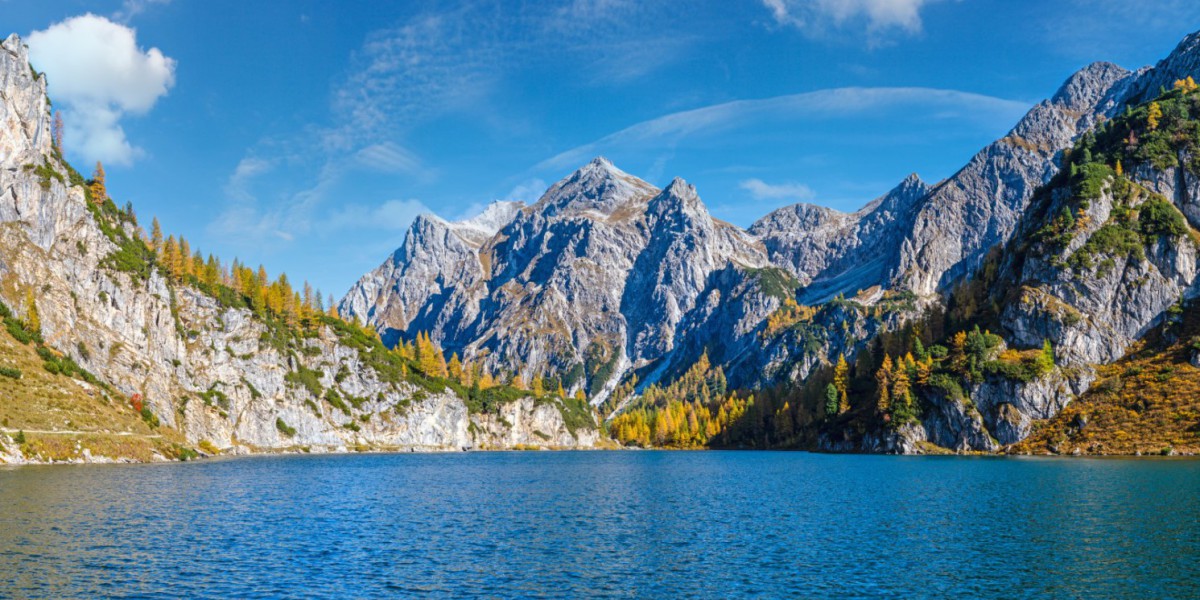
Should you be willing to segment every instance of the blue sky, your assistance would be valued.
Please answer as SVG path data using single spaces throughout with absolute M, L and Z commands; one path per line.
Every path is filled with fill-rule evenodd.
M 27 38 L 39 70 L 48 71 L 51 96 L 67 116 L 66 156 L 83 172 L 98 158 L 105 161 L 111 194 L 120 202 L 132 201 L 145 225 L 156 214 L 168 233 L 182 234 L 202 250 L 280 270 L 338 296 L 398 246 L 413 215 L 428 210 L 449 218 L 464 218 L 494 199 L 535 200 L 546 186 L 598 154 L 659 186 L 679 175 L 693 183 L 716 216 L 744 226 L 771 210 L 800 200 L 852 211 L 915 171 L 930 183 L 950 175 L 983 145 L 1005 133 L 1032 103 L 1048 96 L 1074 71 L 1092 60 L 1108 60 L 1129 68 L 1152 64 L 1200 24 L 1200 2 L 1119 2 L 1107 0 L 736 0 L 702 3 L 571 0 L 556 2 L 413 2 L 344 1 L 251 2 L 227 0 L 0 0 L 4 29 Z

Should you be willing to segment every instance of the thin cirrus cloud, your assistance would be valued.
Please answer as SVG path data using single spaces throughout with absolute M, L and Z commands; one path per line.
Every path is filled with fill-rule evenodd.
M 739 183 L 739 188 L 748 192 L 756 200 L 778 200 L 801 201 L 810 200 L 815 197 L 814 191 L 807 185 L 796 183 L 788 183 L 769 184 L 758 178 L 745 179 Z
M 825 37 L 832 31 L 861 28 L 867 36 L 869 45 L 883 45 L 890 41 L 890 36 L 897 33 L 911 35 L 920 33 L 924 29 L 920 11 L 927 6 L 941 0 L 762 0 L 763 5 L 769 10 L 775 22 L 781 25 L 793 27 L 812 37 Z
M 441 11 L 420 12 L 399 23 L 371 31 L 350 57 L 346 73 L 335 81 L 327 120 L 304 129 L 305 139 L 319 138 L 322 144 L 294 143 L 284 139 L 264 140 L 246 154 L 279 167 L 324 174 L 301 191 L 257 197 L 250 192 L 252 179 L 261 173 L 243 173 L 242 169 L 258 163 L 239 164 L 227 180 L 226 195 L 231 202 L 210 225 L 209 232 L 232 241 L 247 238 L 244 223 L 262 223 L 252 230 L 271 233 L 274 239 L 287 240 L 330 224 L 374 228 L 368 209 L 348 211 L 326 205 L 327 196 L 338 191 L 339 179 L 356 170 L 407 177 L 411 183 L 436 181 L 439 173 L 405 142 L 414 127 L 453 113 L 490 123 L 503 123 L 507 116 L 496 110 L 492 100 L 518 65 L 549 64 L 568 58 L 586 66 L 573 75 L 586 84 L 630 84 L 681 59 L 698 37 L 663 31 L 654 24 L 670 13 L 672 5 L 624 0 L 572 0 L 550 11 L 541 6 L 499 9 L 487 3 L 466 2 Z M 541 189 L 516 187 L 506 198 L 533 201 L 544 191 L 544 182 Z M 282 149 L 305 148 L 303 156 L 278 156 Z M 289 183 L 305 181 L 301 173 Z
M 113 20 L 123 23 L 127 23 L 135 17 L 144 12 L 152 6 L 169 4 L 172 0 L 124 0 L 120 9 L 113 13 Z
M 851 119 L 876 118 L 890 114 L 920 111 L 952 128 L 965 125 L 995 127 L 998 123 L 1010 125 L 1029 109 L 1031 103 L 954 90 L 923 88 L 837 88 L 762 99 L 733 101 L 674 113 L 632 125 L 594 141 L 562 152 L 537 164 L 532 172 L 557 172 L 578 166 L 599 154 L 617 154 L 624 150 L 672 152 L 687 145 L 698 145 L 710 141 L 719 134 L 748 129 L 754 124 L 768 123 L 779 126 L 828 122 Z
M 46 72 L 53 84 L 54 98 L 65 106 L 65 149 L 89 162 L 96 161 L 122 165 L 129 165 L 144 152 L 128 140 L 120 121 L 126 116 L 146 114 L 174 84 L 176 63 L 156 48 L 144 50 L 138 46 L 134 29 L 91 13 L 67 19 L 28 36 L 31 60 L 36 67 Z

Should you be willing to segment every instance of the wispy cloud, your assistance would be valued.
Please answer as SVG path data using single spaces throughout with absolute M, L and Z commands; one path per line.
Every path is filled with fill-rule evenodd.
M 404 231 L 418 214 L 429 212 L 429 208 L 417 199 L 409 200 L 389 200 L 378 206 L 352 205 L 342 206 L 331 213 L 328 219 L 319 226 L 325 232 L 371 229 L 387 231 Z
M 923 26 L 921 11 L 924 7 L 941 0 L 762 0 L 763 5 L 769 10 L 775 22 L 781 25 L 795 27 L 807 35 L 817 37 L 826 36 L 833 30 L 861 29 L 866 35 L 869 45 L 881 45 L 889 42 L 894 34 L 914 35 L 921 33 Z
M 781 200 L 800 201 L 809 200 L 815 197 L 815 192 L 805 184 L 786 182 L 788 183 L 769 184 L 757 178 L 740 181 L 739 188 L 748 191 L 755 200 Z
M 534 172 L 559 171 L 577 166 L 596 155 L 610 153 L 611 148 L 632 147 L 673 149 L 688 140 L 732 130 L 752 121 L 793 119 L 820 120 L 835 117 L 840 118 L 908 106 L 918 106 L 939 112 L 942 117 L 1012 123 L 1030 108 L 1030 103 L 1005 99 L 962 91 L 925 88 L 838 88 L 763 99 L 734 101 L 670 114 L 633 125 L 589 143 L 567 150 L 536 165 Z
M 113 20 L 122 23 L 127 23 L 135 17 L 154 5 L 164 5 L 169 4 L 172 0 L 123 0 L 121 8 L 112 15 Z
M 358 164 L 369 169 L 383 172 L 398 173 L 417 173 L 421 167 L 421 161 L 414 153 L 392 142 L 386 142 L 371 145 L 361 149 L 354 155 Z
M 70 18 L 28 36 L 31 60 L 35 66 L 48 74 L 54 99 L 65 104 L 66 140 L 64 144 L 68 152 L 82 156 L 87 162 L 98 161 L 126 166 L 143 153 L 128 140 L 120 122 L 126 115 L 139 115 L 148 112 L 174 84 L 175 61 L 156 48 L 144 50 L 137 45 L 136 30 L 96 15 L 88 14 Z
M 258 234 L 285 240 L 321 230 L 318 224 L 342 223 L 345 228 L 377 216 L 367 204 L 353 209 L 325 206 L 347 173 L 362 171 L 398 176 L 397 183 L 432 181 L 438 174 L 406 141 L 417 127 L 448 115 L 467 115 L 490 127 L 504 127 L 505 118 L 494 106 L 494 98 L 509 76 L 531 64 L 550 64 L 569 59 L 583 66 L 571 75 L 577 83 L 622 85 L 634 82 L 682 58 L 695 38 L 657 27 L 672 11 L 672 5 L 624 0 L 572 0 L 549 10 L 540 5 L 516 7 L 487 2 L 465 2 L 446 9 L 419 13 L 402 22 L 370 32 L 350 58 L 345 74 L 333 81 L 328 118 L 290 140 L 265 140 L 253 147 L 227 180 L 226 194 L 231 203 L 209 229 L 230 238 Z M 261 160 L 274 167 L 322 173 L 302 191 L 261 197 L 250 192 L 249 180 L 260 174 Z M 545 190 L 545 182 L 537 180 L 515 188 L 509 198 L 533 201 Z
M 508 200 L 522 201 L 527 204 L 531 204 L 535 202 L 544 194 L 548 187 L 547 183 L 542 178 L 532 178 L 522 182 L 513 188 L 503 199 Z
M 253 198 L 248 188 L 252 180 L 259 175 L 269 171 L 273 163 L 265 159 L 254 157 L 245 157 L 238 164 L 225 185 L 225 193 L 232 198 L 245 201 Z

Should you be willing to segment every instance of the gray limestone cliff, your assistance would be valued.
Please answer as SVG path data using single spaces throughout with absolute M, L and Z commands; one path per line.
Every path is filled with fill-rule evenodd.
M 23 310 L 26 295 L 34 297 L 45 342 L 127 396 L 140 394 L 161 423 L 178 429 L 193 443 L 204 441 L 233 452 L 298 447 L 333 449 L 362 448 L 454 449 L 522 445 L 591 446 L 599 439 L 594 427 L 569 428 L 556 405 L 523 400 L 504 406 L 501 419 L 469 411 L 466 403 L 448 387 L 423 386 L 377 368 L 372 346 L 347 342 L 345 331 L 325 324 L 302 336 L 261 319 L 247 308 L 228 308 L 193 286 L 168 280 L 156 267 L 122 268 L 114 257 L 134 244 L 139 233 L 131 216 L 114 208 L 89 204 L 82 183 L 52 148 L 46 80 L 32 70 L 22 41 L 14 35 L 0 45 L 0 295 L 14 310 Z M 444 233 L 438 255 L 472 254 L 460 247 L 473 243 L 470 235 Z M 404 278 L 412 294 L 435 292 L 438 282 Z M 471 277 L 472 266 L 467 260 L 449 273 L 459 281 Z M 486 230 L 488 222 L 472 224 Z M 431 231 L 442 225 L 429 221 Z

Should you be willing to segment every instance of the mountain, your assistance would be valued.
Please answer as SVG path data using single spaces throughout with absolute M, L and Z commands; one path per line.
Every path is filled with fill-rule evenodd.
M 769 265 L 762 244 L 741 229 L 712 218 L 692 186 L 678 178 L 661 190 L 620 170 L 605 158 L 597 158 L 551 187 L 534 205 L 517 210 L 489 239 L 474 244 L 457 233 L 465 226 L 422 215 L 415 220 L 399 250 L 385 263 L 357 283 L 340 303 L 340 311 L 379 330 L 386 340 L 413 339 L 420 331 L 428 331 L 444 348 L 482 362 L 489 369 L 526 377 L 560 375 L 568 392 L 583 390 L 598 404 L 629 371 L 653 364 L 672 351 L 676 329 L 713 273 L 731 264 L 741 268 L 760 268 Z
M 559 378 L 571 390 L 583 390 L 605 413 L 637 406 L 649 425 L 670 407 L 650 402 L 682 377 L 709 377 L 691 369 L 702 362 L 718 381 L 758 396 L 743 444 L 871 451 L 994 450 L 1012 447 L 1090 388 L 1098 366 L 1120 359 L 1195 288 L 1189 243 L 1146 248 L 1150 266 L 1102 258 L 1114 268 L 1083 284 L 1077 271 L 1062 271 L 1063 257 L 1029 240 L 1074 192 L 1084 150 L 1098 153 L 1097 140 L 1187 76 L 1200 76 L 1200 34 L 1192 34 L 1155 67 L 1132 71 L 1098 61 L 1069 77 L 1052 97 L 1034 106 L 1005 136 L 984 148 L 953 176 L 930 186 L 913 175 L 853 214 L 805 204 L 780 208 L 744 230 L 711 218 L 694 189 L 677 179 L 661 191 L 598 158 L 567 177 L 480 244 L 456 246 L 451 253 L 417 221 L 393 259 L 357 283 L 340 306 L 343 313 L 402 341 L 428 330 L 444 346 L 500 372 Z M 1129 154 L 1121 180 L 1167 197 L 1189 219 L 1199 215 L 1187 168 L 1169 168 Z M 1095 199 L 1074 218 L 1085 225 L 1069 252 L 1113 243 L 1107 223 L 1114 200 Z M 905 382 L 902 406 L 878 405 L 880 387 L 898 368 L 922 377 L 917 389 Z M 409 295 L 405 271 L 425 268 L 422 281 L 436 281 L 436 293 Z M 835 414 L 826 416 L 821 396 L 833 387 Z M 929 345 L 947 351 L 947 356 L 929 356 Z M 460 265 L 470 263 L 469 277 L 459 279 Z M 725 407 L 717 399 L 699 412 Z M 1187 163 L 1188 148 L 1174 162 Z M 929 388 L 932 374 L 943 388 Z
M 132 212 L 94 194 L 53 145 L 46 79 L 31 68 L 25 45 L 13 34 L 0 47 L 0 265 L 0 290 L 8 337 L 13 383 L 34 401 L 17 406 L 15 394 L 0 401 L 5 435 L 0 435 L 0 460 L 82 459 L 84 450 L 94 457 L 130 458 L 118 439 L 139 440 L 139 457 L 188 455 L 195 448 L 233 453 L 293 449 L 317 451 L 380 448 L 445 449 L 529 446 L 590 446 L 600 438 L 589 409 L 571 399 L 499 386 L 486 388 L 430 370 L 412 356 L 386 349 L 372 333 L 293 305 L 285 280 L 271 284 L 286 310 L 263 305 L 264 281 L 243 282 L 214 267 L 211 276 L 176 270 L 146 238 Z M 500 204 L 479 219 L 451 227 L 431 219 L 423 228 L 442 232 L 438 256 L 464 252 L 488 236 L 520 207 Z M 41 362 L 52 379 L 29 373 L 28 365 Z M 62 398 L 44 398 L 32 389 L 55 389 Z M 422 357 L 438 363 L 427 348 Z

